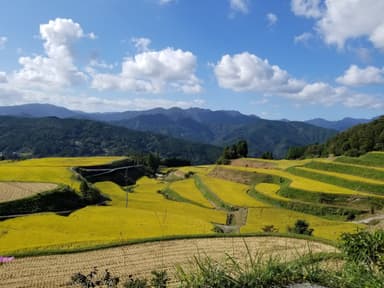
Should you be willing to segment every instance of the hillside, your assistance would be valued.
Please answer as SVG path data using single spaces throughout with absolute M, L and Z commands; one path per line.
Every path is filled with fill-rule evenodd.
M 284 157 L 289 147 L 294 146 L 306 145 L 314 143 L 322 143 L 337 132 L 332 130 L 316 127 L 302 122 L 276 121 L 262 119 L 252 115 L 248 116 L 235 111 L 213 111 L 205 109 L 193 108 L 184 110 L 177 108 L 170 109 L 155 109 L 147 111 L 139 112 L 130 115 L 131 118 L 112 122 L 111 123 L 137 130 L 157 132 L 167 135 L 179 138 L 221 146 L 232 144 L 241 139 L 246 140 L 249 144 L 249 154 L 252 156 L 261 156 L 262 152 L 271 151 L 275 157 L 280 158 Z
M 335 121 L 331 121 L 320 118 L 317 118 L 305 121 L 307 123 L 316 126 L 324 128 L 331 129 L 339 131 L 344 131 L 356 125 L 360 124 L 367 123 L 372 120 L 368 119 L 359 119 L 347 117 L 340 120 Z
M 60 119 L 55 117 L 41 118 L 24 118 L 4 116 L 0 116 L 0 150 L 4 155 L 21 154 L 26 154 L 35 157 L 58 156 L 83 156 L 106 155 L 127 155 L 131 153 L 145 153 L 149 152 L 158 153 L 163 157 L 175 157 L 189 159 L 194 163 L 211 163 L 215 161 L 221 152 L 221 148 L 210 145 L 194 143 L 157 134 L 130 130 L 129 129 L 95 121 L 75 119 Z
M 44 104 L 29 104 L 20 106 L 6 107 L 0 107 L 0 114 L 17 115 L 27 115 L 31 117 L 55 116 L 61 118 L 72 118 L 96 120 L 131 129 L 156 133 L 191 141 L 221 146 L 231 145 L 241 139 L 247 140 L 249 144 L 249 156 L 261 156 L 263 152 L 271 151 L 276 158 L 284 158 L 290 146 L 302 146 L 317 143 L 323 143 L 330 137 L 334 135 L 336 131 L 314 126 L 303 122 L 277 121 L 262 119 L 254 115 L 245 115 L 235 111 L 212 111 L 208 109 L 194 108 L 185 109 L 175 108 L 165 109 L 159 108 L 143 111 L 133 111 L 102 113 L 86 113 Z
M 326 157 L 330 155 L 340 156 L 340 155 L 356 157 L 372 151 L 384 151 L 384 116 L 381 116 L 370 122 L 365 124 L 359 124 L 343 132 L 341 132 L 329 139 L 326 143 L 318 145 L 311 145 L 300 147 L 291 147 L 287 154 L 287 159 L 309 158 L 318 157 Z
M 341 155 L 358 156 L 366 153 L 372 151 L 384 151 L 384 116 L 382 116 L 368 123 L 355 126 L 343 132 L 338 134 L 334 137 L 329 140 L 326 145 L 328 152 L 337 155 Z

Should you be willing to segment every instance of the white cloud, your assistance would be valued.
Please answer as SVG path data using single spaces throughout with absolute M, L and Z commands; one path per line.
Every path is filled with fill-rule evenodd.
M 374 84 L 384 84 L 384 68 L 378 68 L 373 66 L 369 66 L 365 68 L 360 68 L 355 65 L 351 65 L 344 73 L 344 74 L 336 79 L 337 82 L 344 85 L 351 86 L 367 85 Z
M 0 36 L 0 49 L 3 49 L 4 48 L 6 43 L 8 40 L 8 38 L 4 36 Z
M 142 52 L 150 50 L 149 49 L 149 45 L 151 44 L 151 40 L 147 38 L 132 38 L 132 40 L 131 40 L 136 48 L 138 52 Z
M 313 35 L 312 34 L 308 32 L 305 32 L 299 35 L 294 37 L 294 43 L 304 43 L 304 44 L 308 43 L 309 40 L 313 38 Z
M 357 94 L 344 87 L 335 87 L 323 82 L 308 83 L 302 80 L 299 80 L 293 77 L 286 71 L 282 69 L 278 66 L 269 64 L 268 60 L 263 60 L 255 55 L 245 52 L 244 53 L 233 55 L 224 55 L 214 68 L 214 72 L 220 87 L 232 90 L 236 92 L 257 92 L 266 96 L 273 95 L 287 98 L 302 102 L 307 102 L 313 104 L 321 104 L 327 106 L 341 103 L 349 107 L 356 107 L 379 108 L 384 107 L 384 101 L 368 95 Z
M 1 71 L 0 72 L 0 83 L 5 83 L 9 80 L 7 80 L 7 76 L 5 72 Z
M 132 57 L 125 58 L 122 64 L 122 70 L 120 74 L 95 73 L 93 76 L 92 87 L 101 90 L 115 90 L 141 92 L 158 93 L 170 90 L 180 91 L 186 93 L 197 93 L 201 92 L 202 88 L 200 84 L 200 80 L 195 76 L 196 62 L 196 56 L 191 52 L 178 49 L 168 48 L 158 51 L 148 51 L 140 53 Z
M 325 0 L 323 3 L 319 0 L 291 0 L 291 9 L 295 15 L 316 19 L 315 29 L 322 37 L 327 44 L 335 45 L 339 48 L 343 48 L 347 40 L 352 39 L 356 39 L 361 37 L 365 38 L 371 42 L 373 46 L 379 49 L 384 49 L 384 19 L 383 15 L 384 7 L 384 1 L 380 0 Z
M 83 31 L 79 24 L 70 19 L 64 19 L 59 18 L 51 20 L 46 24 L 40 25 L 40 35 L 42 40 L 44 40 L 44 48 L 46 56 L 40 55 L 33 57 L 20 57 L 19 62 L 22 67 L 14 76 L 16 82 L 20 85 L 33 85 L 41 88 L 52 89 L 67 87 L 81 83 L 86 80 L 86 75 L 82 72 L 78 70 L 74 63 L 72 52 L 72 46 L 75 41 L 85 36 Z
M 271 13 L 268 13 L 266 16 L 268 23 L 269 26 L 272 26 L 276 24 L 278 20 L 278 18 L 275 14 Z
M 318 18 L 322 15 L 321 6 L 320 8 L 321 1 L 319 0 L 291 0 L 291 9 L 294 14 L 298 16 L 303 16 L 307 18 Z
M 282 70 L 278 66 L 269 64 L 268 60 L 263 60 L 255 55 L 245 52 L 244 53 L 233 55 L 224 55 L 214 68 L 215 75 L 221 87 L 231 89 L 238 92 L 245 91 L 252 91 L 268 93 L 297 93 L 302 89 L 305 83 L 301 81 L 291 78 L 286 71 Z
M 245 14 L 247 14 L 249 11 L 249 4 L 248 0 L 229 0 L 230 4 L 230 7 L 233 12 L 239 12 Z
M 40 91 L 7 87 L 3 87 L 0 82 L 0 106 L 16 105 L 30 103 L 47 103 L 59 106 L 63 106 L 75 110 L 79 110 L 89 112 L 107 112 L 133 110 L 143 110 L 160 107 L 166 108 L 177 107 L 185 108 L 198 107 L 202 107 L 205 102 L 201 99 L 194 99 L 189 101 L 181 100 L 173 100 L 161 98 L 137 98 L 131 99 L 109 98 L 103 98 L 92 96 L 85 94 L 67 94 L 57 93 L 53 94 Z

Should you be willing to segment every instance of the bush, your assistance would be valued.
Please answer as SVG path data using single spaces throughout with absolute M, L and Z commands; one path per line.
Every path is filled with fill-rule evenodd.
M 126 288 L 146 288 L 148 287 L 147 280 L 145 279 L 137 278 L 133 278 L 132 274 L 131 276 L 130 274 L 129 277 L 128 281 L 124 283 L 123 287 Z
M 265 225 L 262 229 L 263 232 L 268 233 L 277 233 L 279 231 L 278 228 L 274 227 L 274 225 Z
M 308 223 L 304 220 L 300 219 L 295 222 L 294 227 L 288 227 L 288 231 L 291 233 L 306 235 L 311 236 L 314 230 L 315 229 L 309 228 L 309 223 Z
M 378 270 L 384 272 L 384 230 L 378 230 L 374 232 L 361 231 L 353 234 L 347 233 L 343 233 L 340 238 L 341 240 L 341 249 L 346 256 L 348 260 L 355 263 L 359 263 L 364 266 L 370 270 Z
M 103 275 L 99 276 L 97 267 L 94 267 L 92 271 L 88 274 L 86 275 L 79 273 L 72 275 L 71 280 L 72 285 L 89 288 L 90 287 L 105 287 L 112 288 L 117 287 L 117 286 L 119 282 L 119 277 L 113 277 L 110 272 L 106 269 Z

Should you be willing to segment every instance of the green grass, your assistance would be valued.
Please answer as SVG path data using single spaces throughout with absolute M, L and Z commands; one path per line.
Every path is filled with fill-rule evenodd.
M 384 170 L 370 169 L 372 168 L 366 167 L 357 166 L 349 165 L 344 165 L 340 163 L 328 163 L 316 161 L 313 161 L 303 166 L 304 167 L 331 172 L 335 172 L 340 173 L 352 175 L 378 180 L 384 181 Z
M 337 220 L 344 220 L 353 215 L 358 215 L 364 213 L 364 211 L 347 207 L 332 205 L 316 204 L 308 202 L 296 201 L 277 195 L 280 188 L 277 184 L 260 183 L 252 187 L 249 191 L 249 195 L 261 201 L 263 201 L 273 206 L 288 209 L 295 211 L 323 217 L 328 219 Z
M 384 167 L 384 152 L 371 152 L 357 158 L 353 157 L 345 157 L 347 156 L 338 157 L 335 161 L 337 162 L 354 164 L 368 166 Z
M 322 173 L 318 173 L 314 170 L 309 170 L 308 168 L 292 167 L 286 171 L 295 175 L 327 183 L 334 185 L 340 186 L 346 188 L 356 191 L 371 193 L 384 196 L 384 184 L 380 185 L 371 183 L 366 183 L 347 179 L 342 177 L 342 175 L 335 176 L 327 174 Z

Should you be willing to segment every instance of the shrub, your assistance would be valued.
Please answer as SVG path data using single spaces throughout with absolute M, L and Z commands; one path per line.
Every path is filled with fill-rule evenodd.
M 262 229 L 263 232 L 270 233 L 274 233 L 279 231 L 278 228 L 274 227 L 274 225 L 265 225 Z
M 313 228 L 309 228 L 309 223 L 308 223 L 304 220 L 300 219 L 295 222 L 294 227 L 288 227 L 288 231 L 291 233 L 306 235 L 311 236 L 314 230 Z
M 136 278 L 135 278 L 131 275 L 129 275 L 129 279 L 124 283 L 123 287 L 126 288 L 145 288 L 149 287 L 146 279 Z
M 72 285 L 89 288 L 90 287 L 105 287 L 112 288 L 117 287 L 117 286 L 119 282 L 119 277 L 116 277 L 112 276 L 110 272 L 106 269 L 103 275 L 99 276 L 97 267 L 94 267 L 92 271 L 89 274 L 85 275 L 81 273 L 77 273 L 73 275 L 72 274 L 71 281 Z
M 370 270 L 375 270 L 384 271 L 384 230 L 378 230 L 374 232 L 361 231 L 353 234 L 347 233 L 340 234 L 341 243 L 340 247 L 344 254 L 346 255 L 347 259 L 355 263 L 359 263 L 364 266 Z

